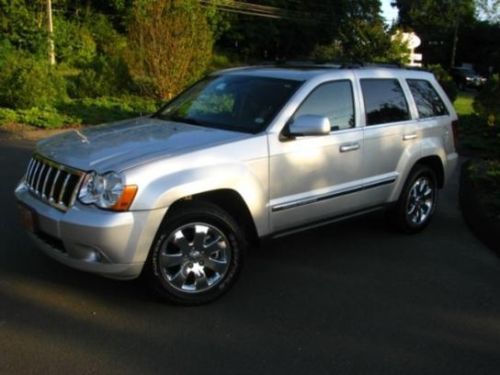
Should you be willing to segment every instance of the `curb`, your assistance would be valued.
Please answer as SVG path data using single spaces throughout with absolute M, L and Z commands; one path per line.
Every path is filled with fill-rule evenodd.
M 471 160 L 467 160 L 461 167 L 459 193 L 459 198 L 461 210 L 465 221 L 477 238 L 484 244 L 499 255 L 500 255 L 500 223 L 495 223 L 486 215 L 486 211 L 481 203 L 477 194 L 477 190 L 474 183 L 469 176 L 468 167 L 471 163 Z

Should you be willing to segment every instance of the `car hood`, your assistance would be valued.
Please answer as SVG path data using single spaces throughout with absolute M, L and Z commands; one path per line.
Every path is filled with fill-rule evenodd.
M 37 153 L 47 158 L 62 164 L 85 171 L 94 170 L 100 172 L 111 170 L 119 171 L 152 159 L 167 157 L 248 137 L 249 134 L 202 127 L 145 117 L 91 127 L 81 130 L 75 129 L 46 139 L 37 143 Z

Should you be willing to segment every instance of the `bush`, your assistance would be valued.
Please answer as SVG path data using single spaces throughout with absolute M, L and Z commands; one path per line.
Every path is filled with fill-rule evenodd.
M 81 123 L 88 124 L 96 124 L 126 119 L 138 116 L 142 114 L 150 114 L 154 112 L 158 109 L 160 103 L 149 99 L 133 96 L 128 97 L 115 98 L 111 97 L 103 97 L 95 99 L 87 98 L 67 101 L 58 105 L 59 112 L 73 118 L 77 118 Z
M 130 70 L 134 78 L 144 93 L 161 98 L 170 99 L 188 85 L 200 77 L 207 69 L 211 59 L 214 40 L 213 33 L 207 18 L 207 13 L 200 3 L 194 0 L 177 1 L 173 0 L 160 0 L 156 1 L 142 0 L 136 0 L 132 8 L 128 30 L 129 54 L 128 59 Z
M 51 67 L 46 61 L 39 60 L 34 57 L 16 51 L 8 55 L 2 64 L 0 72 L 0 106 L 19 109 L 25 109 L 35 107 L 48 107 L 67 97 L 66 90 L 66 83 L 55 67 Z
M 15 111 L 15 110 L 4 108 L 0 108 L 0 125 L 9 124 L 26 124 L 42 128 L 58 128 L 67 125 L 73 125 L 81 123 L 80 119 L 57 112 L 55 109 L 44 109 L 34 108 Z
M 495 74 L 491 79 L 489 79 L 485 86 L 481 91 L 476 97 L 474 101 L 473 106 L 476 112 L 488 119 L 489 126 L 493 126 L 500 122 L 500 78 L 499 74 Z
M 84 26 L 77 22 L 67 20 L 61 17 L 55 17 L 54 35 L 56 58 L 59 64 L 61 62 L 74 66 L 81 66 L 90 63 L 96 54 L 96 44 L 90 31 Z
M 433 73 L 445 92 L 448 96 L 451 102 L 453 102 L 456 100 L 458 93 L 458 89 L 450 74 L 440 65 L 430 65 L 426 68 Z
M 111 57 L 99 55 L 76 76 L 69 79 L 68 90 L 70 97 L 77 98 L 83 98 L 87 97 L 94 98 L 102 96 L 108 96 L 126 94 L 134 90 L 133 81 L 129 73 L 127 65 L 121 57 Z

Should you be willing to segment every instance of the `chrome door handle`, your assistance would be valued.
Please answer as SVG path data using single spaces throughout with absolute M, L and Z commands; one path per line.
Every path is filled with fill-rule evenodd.
M 358 143 L 350 143 L 348 144 L 344 144 L 340 146 L 340 152 L 347 152 L 357 150 L 360 148 L 360 144 Z
M 407 134 L 403 135 L 403 141 L 405 141 L 415 139 L 417 138 L 417 134 L 415 133 L 411 133 L 413 134 Z

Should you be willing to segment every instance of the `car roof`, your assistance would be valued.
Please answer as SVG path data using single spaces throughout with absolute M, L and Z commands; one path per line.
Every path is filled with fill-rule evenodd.
M 370 76 L 376 77 L 389 74 L 395 76 L 422 78 L 429 79 L 433 75 L 429 72 L 421 69 L 388 67 L 387 65 L 369 65 L 365 66 L 330 64 L 313 64 L 309 65 L 290 65 L 280 66 L 276 65 L 248 66 L 226 69 L 213 73 L 219 75 L 241 75 L 283 79 L 301 81 L 306 81 L 315 77 L 335 75 L 336 71 L 340 74 L 347 71 L 362 71 L 361 76 L 365 77 Z

